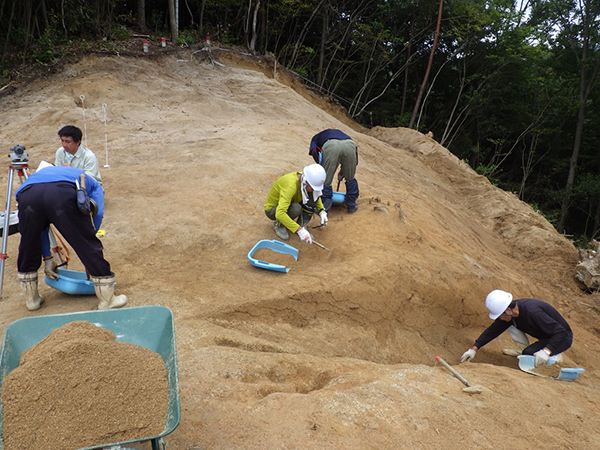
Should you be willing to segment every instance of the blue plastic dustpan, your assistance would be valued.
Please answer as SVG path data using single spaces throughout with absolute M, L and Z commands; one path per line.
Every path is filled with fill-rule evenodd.
M 254 247 L 248 252 L 248 258 L 251 264 L 256 267 L 274 271 L 287 273 L 291 270 L 283 265 L 270 263 L 253 258 L 253 254 L 259 249 L 266 248 L 279 253 L 288 254 L 293 256 L 296 261 L 298 258 L 298 250 L 290 245 L 276 240 L 261 240 L 254 245 Z
M 518 358 L 519 364 L 519 368 L 524 371 L 532 374 L 538 376 L 546 376 L 534 372 L 535 366 L 535 357 L 531 355 L 519 355 Z M 560 372 L 558 377 L 548 377 L 555 379 L 565 381 L 573 381 L 577 379 L 579 374 L 586 372 L 583 368 L 561 368 Z M 550 357 L 547 365 L 551 365 L 556 363 L 556 358 Z
M 52 280 L 45 276 L 45 281 L 48 286 L 68 294 L 85 295 L 94 295 L 95 292 L 93 282 L 87 279 L 87 275 L 85 272 L 69 270 L 60 268 L 58 269 L 59 279 L 57 280 Z
M 577 379 L 579 374 L 581 374 L 585 372 L 586 371 L 582 368 L 562 368 L 560 372 L 558 377 L 555 379 L 566 381 L 573 381 Z
M 94 295 L 95 293 L 94 285 L 92 281 L 88 280 L 86 272 L 58 268 L 59 279 L 55 280 L 45 277 L 45 281 L 47 285 L 62 292 L 69 294 L 82 295 Z

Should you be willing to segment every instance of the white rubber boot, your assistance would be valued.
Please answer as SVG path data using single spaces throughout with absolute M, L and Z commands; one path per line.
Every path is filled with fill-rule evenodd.
M 42 304 L 44 300 L 42 296 L 38 293 L 38 275 L 37 271 L 33 272 L 23 273 L 19 272 L 18 275 L 19 282 L 26 299 L 26 306 L 28 310 L 32 311 L 40 309 Z
M 94 285 L 96 295 L 100 301 L 98 307 L 99 311 L 100 310 L 124 307 L 127 303 L 127 297 L 124 295 L 114 295 L 115 286 L 114 285 L 115 276 L 113 274 L 109 276 L 99 277 L 90 277 Z
M 522 330 L 517 329 L 514 325 L 508 328 L 508 332 L 510 336 L 516 344 L 517 348 L 511 349 L 503 349 L 502 353 L 509 356 L 516 356 L 521 355 L 523 350 L 530 345 L 529 340 L 526 334 Z

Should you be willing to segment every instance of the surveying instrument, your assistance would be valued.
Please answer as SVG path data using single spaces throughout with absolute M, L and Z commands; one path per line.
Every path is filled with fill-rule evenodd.
M 7 248 L 7 240 L 9 235 L 16 233 L 17 230 L 13 227 L 13 229 L 10 228 L 11 214 L 10 209 L 14 176 L 15 171 L 22 182 L 29 177 L 28 155 L 25 151 L 25 147 L 20 145 L 16 145 L 11 148 L 11 153 L 7 154 L 11 159 L 11 163 L 9 167 L 5 210 L 4 215 L 4 222 L 2 230 L 2 241 L 0 253 L 0 300 L 2 293 L 5 261 L 8 257 L 6 252 Z
M 11 204 L 14 177 L 15 172 L 19 178 L 21 183 L 29 177 L 29 163 L 28 155 L 25 151 L 25 147 L 20 145 L 16 145 L 11 148 L 11 153 L 7 154 L 11 160 L 9 167 L 5 209 L 3 218 L 4 220 L 3 226 L 1 231 L 2 241 L 0 252 L 0 300 L 2 297 L 3 279 L 4 275 L 5 261 L 8 257 L 7 253 L 7 240 L 9 235 L 14 234 L 18 232 L 18 217 L 16 213 L 11 214 L 10 208 Z M 57 249 L 56 239 L 51 229 L 49 229 L 50 244 L 53 249 Z M 57 253 L 59 261 L 62 263 L 59 252 Z

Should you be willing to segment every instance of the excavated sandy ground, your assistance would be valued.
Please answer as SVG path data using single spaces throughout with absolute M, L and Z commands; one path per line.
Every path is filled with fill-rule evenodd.
M 599 296 L 582 294 L 573 277 L 578 251 L 539 215 L 513 195 L 496 189 L 430 138 L 409 129 L 362 129 L 338 112 L 336 108 L 294 85 L 289 78 L 253 58 L 215 50 L 215 66 L 186 49 L 159 55 L 115 56 L 91 55 L 48 78 L 18 86 L 0 99 L 0 142 L 7 152 L 15 143 L 25 145 L 33 168 L 43 159 L 51 161 L 59 143 L 57 129 L 69 123 L 85 128 L 88 145 L 108 167 L 101 170 L 106 189 L 104 253 L 117 275 L 118 292 L 127 294 L 130 306 L 162 304 L 170 308 L 175 318 L 182 422 L 165 439 L 170 450 L 229 449 L 595 449 L 600 447 Z M 282 174 L 301 169 L 312 161 L 307 152 L 310 138 L 321 129 L 338 127 L 354 137 L 361 155 L 357 175 L 361 191 L 358 213 L 349 216 L 342 207 L 333 210 L 327 228 L 313 230 L 316 239 L 332 251 L 290 240 L 300 253 L 287 275 L 250 266 L 246 253 L 261 239 L 276 239 L 262 206 L 271 185 Z M 511 291 L 518 297 L 537 297 L 554 304 L 574 327 L 575 343 L 565 356 L 587 372 L 574 383 L 539 378 L 518 370 L 517 359 L 502 355 L 500 350 L 511 345 L 505 335 L 480 351 L 473 363 L 457 366 L 460 357 L 489 322 L 483 302 L 486 294 L 495 287 Z M 40 311 L 28 313 L 16 281 L 17 234 L 9 237 L 0 319 L 2 329 L 18 318 L 90 310 L 97 307 L 95 296 L 70 296 L 40 284 L 46 303 Z M 481 395 L 465 394 L 461 383 L 434 360 L 438 354 L 455 367 L 472 384 L 484 386 Z M 70 269 L 82 269 L 73 254 Z

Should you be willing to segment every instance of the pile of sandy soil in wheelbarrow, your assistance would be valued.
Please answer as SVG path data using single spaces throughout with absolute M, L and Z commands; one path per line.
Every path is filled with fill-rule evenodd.
M 92 447 L 104 443 L 124 442 L 158 436 L 162 433 L 166 422 L 168 398 L 168 384 L 165 366 L 159 354 L 137 345 L 116 341 L 114 333 L 89 322 L 75 320 L 55 329 L 46 337 L 21 355 L 19 366 L 8 374 L 2 383 L 3 428 L 3 450 L 67 450 Z
M 7 150 L 16 143 L 26 145 L 34 168 L 42 159 L 51 160 L 59 144 L 56 131 L 66 123 L 86 127 L 87 144 L 109 168 L 102 168 L 106 191 L 104 252 L 117 276 L 117 292 L 127 294 L 130 306 L 158 304 L 168 306 L 174 313 L 180 383 L 181 423 L 165 440 L 171 449 L 446 449 L 450 450 L 535 448 L 592 449 L 600 447 L 599 296 L 584 294 L 574 278 L 578 250 L 535 211 L 509 193 L 497 189 L 428 136 L 409 129 L 360 128 L 340 110 L 265 60 L 227 50 L 213 50 L 215 65 L 185 49 L 168 48 L 169 52 L 144 54 L 134 56 L 88 55 L 48 77 L 17 86 L 0 102 L 0 140 Z M 361 155 L 357 175 L 361 193 L 358 212 L 349 216 L 342 207 L 332 210 L 328 227 L 313 230 L 316 239 L 332 252 L 289 238 L 300 253 L 286 274 L 251 267 L 246 254 L 259 240 L 277 238 L 262 209 L 269 188 L 278 177 L 313 162 L 307 153 L 311 136 L 325 128 L 338 128 L 352 135 Z M 501 349 L 512 346 L 505 335 L 481 350 L 471 364 L 457 366 L 460 356 L 490 322 L 484 306 L 485 295 L 496 287 L 510 291 L 517 297 L 535 297 L 550 302 L 568 319 L 576 338 L 567 356 L 586 372 L 573 383 L 546 379 L 519 371 L 516 358 L 502 355 Z M 41 311 L 27 312 L 16 281 L 17 234 L 10 237 L 0 320 L 3 327 L 21 317 L 96 309 L 94 296 L 70 296 L 41 285 L 46 301 Z M 434 360 L 439 355 L 472 384 L 484 387 L 480 395 L 465 394 L 462 383 Z M 70 269 L 82 269 L 73 254 Z

